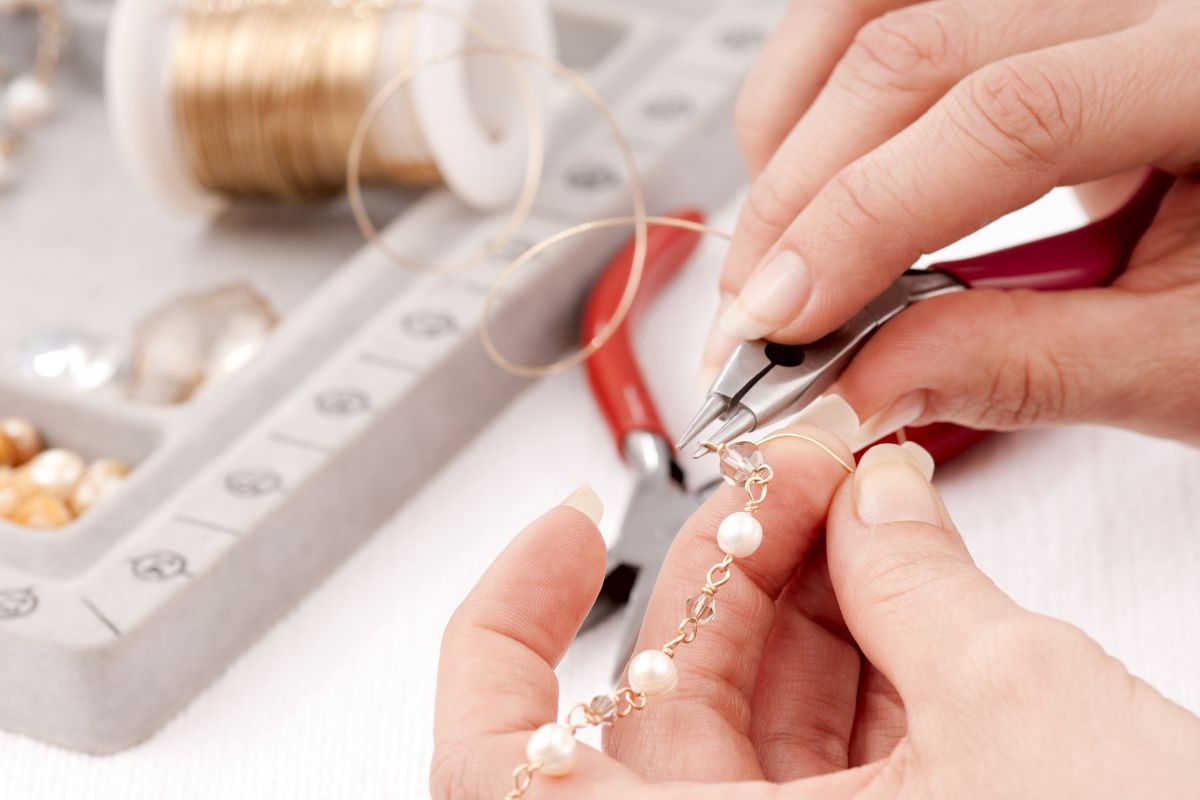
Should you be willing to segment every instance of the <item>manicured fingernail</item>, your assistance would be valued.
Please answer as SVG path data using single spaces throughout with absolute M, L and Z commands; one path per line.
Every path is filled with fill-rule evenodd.
M 855 473 L 855 492 L 858 515 L 868 525 L 907 521 L 921 522 L 942 526 L 940 507 L 925 471 L 933 460 L 917 459 L 915 450 L 892 444 L 881 444 L 870 449 L 861 458 Z
M 935 463 L 932 455 L 921 445 L 913 441 L 907 441 L 901 444 L 901 448 L 906 451 L 920 470 L 927 480 L 932 480 L 935 469 Z
M 904 395 L 888 407 L 864 420 L 851 447 L 856 451 L 877 441 L 918 420 L 925 411 L 925 399 L 921 392 Z
M 579 511 L 589 518 L 594 524 L 599 524 L 603 516 L 603 504 L 600 498 L 588 484 L 584 484 L 575 489 L 560 505 L 572 508 Z
M 827 394 L 814 402 L 797 415 L 795 421 L 823 428 L 837 436 L 848 445 L 855 439 L 859 426 L 859 421 L 857 415 L 847 401 L 839 395 Z
M 720 325 L 728 336 L 744 340 L 758 339 L 782 327 L 802 309 L 811 291 L 811 276 L 807 264 L 797 253 L 785 250 L 772 255 L 749 279 L 735 301 L 722 315 Z

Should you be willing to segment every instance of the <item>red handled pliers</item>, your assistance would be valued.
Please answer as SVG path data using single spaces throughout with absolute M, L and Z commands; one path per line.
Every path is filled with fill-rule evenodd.
M 1134 248 L 1153 220 L 1158 208 L 1174 178 L 1155 170 L 1126 205 L 1107 218 L 1069 232 L 981 256 L 938 264 L 924 270 L 909 270 L 843 326 L 819 340 L 805 345 L 783 345 L 760 340 L 740 344 L 721 368 L 699 410 L 677 444 L 680 449 L 696 439 L 712 422 L 723 419 L 723 425 L 704 439 L 714 443 L 724 443 L 802 410 L 828 389 L 871 335 L 890 319 L 911 305 L 929 298 L 973 288 L 1065 290 L 1107 285 L 1124 270 Z M 944 423 L 906 430 L 906 437 L 925 446 L 939 462 L 956 456 L 987 433 Z
M 586 372 L 595 397 L 613 435 L 617 448 L 636 476 L 636 485 L 617 540 L 609 552 L 609 567 L 599 598 L 581 628 L 587 630 L 628 604 L 616 669 L 618 676 L 633 649 L 648 604 L 650 593 L 667 551 L 677 532 L 702 500 L 703 492 L 688 492 L 673 449 L 639 369 L 630 338 L 630 324 L 647 302 L 680 271 L 699 243 L 699 232 L 662 226 L 648 229 L 646 257 L 641 284 L 627 318 L 612 336 L 586 363 Z M 591 342 L 610 320 L 626 289 L 635 248 L 631 242 L 612 260 L 594 286 L 585 310 L 582 337 L 583 343 Z M 693 210 L 682 210 L 668 215 L 701 223 L 704 215 Z

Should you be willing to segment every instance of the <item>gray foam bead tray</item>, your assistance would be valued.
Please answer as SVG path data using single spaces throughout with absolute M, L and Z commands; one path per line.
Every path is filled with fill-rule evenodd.
M 10 378 L 0 378 L 0 411 L 33 417 L 51 441 L 91 456 L 112 456 L 137 465 L 119 494 L 59 532 L 39 534 L 0 521 L 0 726 L 58 745 L 99 754 L 135 745 L 156 730 L 397 509 L 431 472 L 430 461 L 413 454 L 451 454 L 474 435 L 526 383 L 498 369 L 485 355 L 477 334 L 487 291 L 509 259 L 529 244 L 580 221 L 628 211 L 628 189 L 618 152 L 589 109 L 563 101 L 542 189 L 532 214 L 503 254 L 465 273 L 417 276 L 401 271 L 372 249 L 363 246 L 284 319 L 261 354 L 233 378 L 211 388 L 176 412 L 155 413 L 108 398 L 61 394 Z M 743 179 L 730 124 L 733 99 L 756 50 L 781 12 L 780 2 L 635 3 L 565 0 L 555 5 L 563 58 L 581 64 L 612 105 L 637 154 L 652 212 L 685 205 L 711 208 L 727 199 Z M 571 240 L 531 264 L 508 285 L 498 306 L 495 324 L 507 352 L 528 362 L 547 362 L 574 342 L 579 304 L 594 274 L 628 232 L 611 230 Z M 469 213 L 443 189 L 420 195 L 385 232 L 398 251 L 438 260 L 464 256 L 500 228 L 505 216 Z

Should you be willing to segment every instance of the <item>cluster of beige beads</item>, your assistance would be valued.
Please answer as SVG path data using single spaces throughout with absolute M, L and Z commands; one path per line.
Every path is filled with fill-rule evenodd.
M 111 459 L 100 459 L 89 463 L 75 451 L 58 448 L 45 449 L 41 432 L 30 420 L 19 417 L 0 418 L 0 517 L 29 528 L 52 529 L 64 526 L 105 498 L 119 486 L 129 471 L 126 465 Z

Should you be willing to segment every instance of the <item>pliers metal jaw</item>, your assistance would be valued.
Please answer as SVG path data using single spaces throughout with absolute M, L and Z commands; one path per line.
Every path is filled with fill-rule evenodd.
M 724 423 L 705 439 L 715 444 L 726 443 L 809 404 L 829 388 L 869 337 L 881 326 L 909 306 L 919 301 L 966 289 L 965 285 L 947 273 L 927 270 L 909 270 L 841 327 L 821 339 L 806 345 L 786 345 L 760 340 L 740 343 L 726 362 L 709 389 L 704 403 L 676 445 L 682 449 L 692 442 L 713 422 L 721 419 Z
M 720 444 L 802 409 L 830 387 L 868 338 L 881 326 L 915 302 L 964 289 L 1027 289 L 1059 291 L 1108 285 L 1125 269 L 1133 250 L 1154 219 L 1161 201 L 1173 185 L 1173 176 L 1152 170 L 1135 195 L 1117 212 L 1080 228 L 998 251 L 933 265 L 929 270 L 909 270 L 838 330 L 809 345 L 787 346 L 758 341 L 740 344 L 717 376 L 702 405 L 678 443 L 681 448 L 692 442 L 711 424 L 722 419 L 723 425 L 706 439 Z M 923 445 L 940 461 L 953 457 L 982 437 L 985 433 L 947 424 L 936 424 L 903 433 Z

